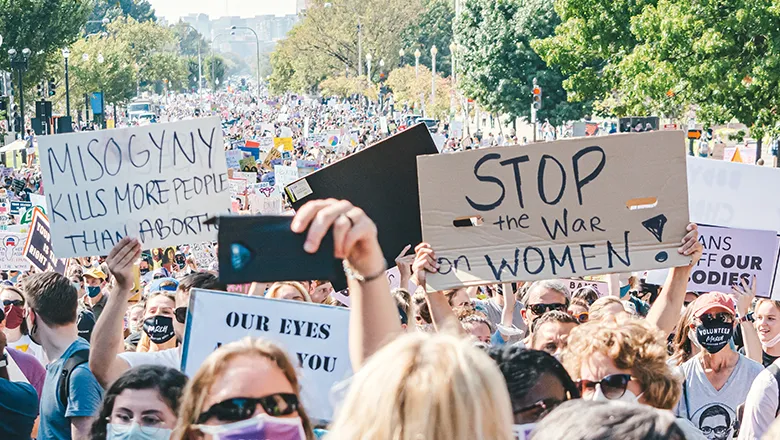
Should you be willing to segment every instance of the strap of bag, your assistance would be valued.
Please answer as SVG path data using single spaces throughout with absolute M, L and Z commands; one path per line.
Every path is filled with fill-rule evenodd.
M 59 378 L 57 386 L 59 400 L 63 406 L 67 407 L 67 405 L 69 394 L 69 385 L 71 376 L 76 367 L 83 364 L 88 363 L 89 357 L 89 349 L 84 349 L 75 352 L 66 360 Z

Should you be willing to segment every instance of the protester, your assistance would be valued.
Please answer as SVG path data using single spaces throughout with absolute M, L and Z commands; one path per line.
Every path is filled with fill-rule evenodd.
M 694 343 L 694 339 L 691 336 L 690 327 L 693 323 L 693 311 L 694 307 L 689 304 L 687 304 L 673 332 L 673 337 L 670 344 L 672 356 L 668 362 L 674 366 L 678 366 L 688 361 L 692 356 L 697 354 L 700 350 L 698 345 Z
M 611 296 L 607 296 L 598 299 L 590 306 L 588 319 L 591 321 L 598 321 L 608 317 L 612 317 L 618 319 L 626 318 L 631 316 L 630 312 L 626 310 L 626 304 L 618 298 Z
M 4 285 L 0 291 L 0 298 L 6 318 L 2 325 L 2 331 L 6 335 L 8 347 L 27 353 L 32 354 L 43 365 L 48 363 L 42 347 L 31 340 L 29 336 L 29 330 L 26 322 L 24 318 L 24 310 L 25 302 L 23 294 L 18 288 Z
M 32 275 L 24 280 L 23 286 L 26 302 L 26 317 L 31 339 L 40 343 L 51 362 L 46 367 L 47 372 L 40 403 L 40 416 L 39 437 L 47 439 L 65 439 L 86 437 L 101 402 L 103 390 L 86 364 L 86 351 L 90 349 L 89 344 L 79 337 L 76 323 L 78 302 L 76 290 L 68 279 L 54 271 Z M 69 370 L 65 375 L 64 389 L 60 389 L 58 385 L 65 369 Z M 71 366 L 69 359 L 83 357 L 83 362 Z
M 324 303 L 330 296 L 334 291 L 331 281 L 312 281 L 309 294 L 312 302 L 320 304 Z
M 100 267 L 93 267 L 83 272 L 83 279 L 86 286 L 86 294 L 82 299 L 81 305 L 94 314 L 95 321 L 98 320 L 105 306 L 108 296 L 105 291 L 107 284 L 107 276 Z
M 553 280 L 544 280 L 532 283 L 528 288 L 523 299 L 524 308 L 521 313 L 524 321 L 526 325 L 531 331 L 525 340 L 526 345 L 530 345 L 530 338 L 532 337 L 534 321 L 540 317 L 546 312 L 554 310 L 566 312 L 570 301 L 570 293 L 568 289 L 562 282 Z
M 567 346 L 568 337 L 571 332 L 579 323 L 577 319 L 564 312 L 555 310 L 545 313 L 532 323 L 532 330 L 529 348 L 546 352 L 558 358 Z
M 589 306 L 588 302 L 584 299 L 578 297 L 572 299 L 568 309 L 568 313 L 576 319 L 580 323 L 586 323 L 589 319 Z
M 185 375 L 171 368 L 152 365 L 146 365 L 128 370 L 117 379 L 106 392 L 103 403 L 97 418 L 91 427 L 90 438 L 96 440 L 138 439 L 161 440 L 169 439 L 176 424 L 178 410 L 181 403 L 181 396 L 187 380 Z
M 17 361 L 12 349 L 8 349 L 5 333 L 0 332 L 0 438 L 17 439 L 30 439 L 39 410 L 39 393 L 26 377 L 13 373 L 13 367 L 19 369 L 18 365 L 23 364 Z M 18 351 L 16 353 L 22 355 L 26 354 Z M 37 361 L 31 355 L 32 361 Z
M 137 346 L 137 352 L 158 352 L 164 350 L 176 348 L 177 344 L 173 324 L 175 317 L 175 296 L 164 291 L 153 292 L 147 299 L 146 298 L 143 319 L 142 330 L 143 332 Z
M 273 284 L 268 290 L 265 295 L 266 298 L 291 300 L 293 301 L 312 302 L 312 300 L 307 289 L 300 283 L 296 282 L 279 282 Z

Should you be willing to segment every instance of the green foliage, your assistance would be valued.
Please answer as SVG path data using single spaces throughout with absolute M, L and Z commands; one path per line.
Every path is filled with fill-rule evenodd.
M 105 29 L 101 22 L 105 18 L 113 20 L 119 17 L 129 17 L 139 22 L 156 21 L 154 10 L 148 0 L 96 0 L 91 14 L 88 20 L 96 22 L 85 25 L 87 34 L 98 32 Z
M 373 100 L 377 99 L 378 93 L 378 88 L 374 85 L 369 86 L 366 76 L 354 77 L 348 77 L 341 75 L 323 80 L 320 84 L 320 89 L 323 96 L 336 96 L 344 98 L 352 96 L 357 94 L 366 96 Z
M 562 86 L 564 77 L 558 68 L 549 68 L 532 48 L 532 41 L 551 35 L 560 20 L 549 0 L 473 0 L 465 3 L 464 9 L 455 26 L 456 39 L 459 43 L 459 85 L 465 95 L 475 100 L 484 108 L 492 113 L 499 113 L 530 120 L 531 112 L 532 82 L 535 77 L 543 90 L 543 106 L 537 115 L 540 120 L 548 120 L 555 125 L 582 117 L 588 103 L 567 102 L 567 95 Z
M 77 99 L 88 93 L 103 91 L 105 103 L 122 103 L 132 98 L 136 93 L 136 71 L 126 52 L 126 46 L 122 40 L 110 36 L 105 38 L 95 37 L 79 41 L 71 47 L 70 70 L 71 98 L 75 109 L 83 108 L 83 99 Z M 103 63 L 97 61 L 102 55 Z M 64 86 L 59 91 L 64 94 Z
M 214 55 L 207 57 L 204 61 L 204 75 L 207 79 L 210 88 L 216 89 L 225 84 L 226 66 L 225 60 L 220 55 Z
M 419 72 L 415 73 L 415 66 L 406 66 L 391 71 L 386 84 L 393 92 L 393 96 L 397 104 L 414 107 L 418 112 L 422 112 L 423 102 L 428 116 L 443 118 L 450 114 L 450 104 L 456 104 L 451 94 L 452 89 L 450 80 L 444 78 L 437 73 L 436 78 L 436 101 L 431 107 L 431 94 L 432 72 L 425 66 L 419 66 Z M 456 106 L 455 111 L 458 111 Z
M 180 20 L 179 23 L 171 26 L 178 40 L 179 52 L 183 55 L 197 58 L 200 49 L 201 55 L 207 53 L 210 47 L 209 42 L 198 32 L 187 24 Z
M 452 24 L 456 18 L 451 0 L 426 0 L 423 7 L 423 11 L 419 16 L 404 32 L 402 36 L 402 46 L 405 51 L 404 55 L 403 64 L 415 64 L 414 51 L 419 48 L 421 55 L 419 61 L 422 65 L 432 66 L 432 56 L 430 50 L 434 45 L 438 48 L 437 61 L 437 72 L 449 77 L 451 73 L 451 55 L 449 47 L 453 40 L 453 31 Z

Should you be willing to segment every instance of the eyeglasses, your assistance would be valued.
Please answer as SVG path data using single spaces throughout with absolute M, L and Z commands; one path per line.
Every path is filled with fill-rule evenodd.
M 197 424 L 201 424 L 213 418 L 221 422 L 229 423 L 236 422 L 248 419 L 254 415 L 256 408 L 258 404 L 262 407 L 266 414 L 273 417 L 278 417 L 290 415 L 297 411 L 299 407 L 298 397 L 294 394 L 284 393 L 279 393 L 259 398 L 232 398 L 216 404 L 200 415 L 197 420 Z
M 603 394 L 609 399 L 618 399 L 624 395 L 629 382 L 634 379 L 630 374 L 612 374 L 606 376 L 599 381 L 591 381 L 581 379 L 575 382 L 581 394 L 584 395 L 587 389 L 591 392 L 595 391 L 596 385 L 600 385 Z
M 527 308 L 534 314 L 539 316 L 543 315 L 546 311 L 566 311 L 567 307 L 565 304 L 559 303 L 553 303 L 549 304 L 538 304 L 528 305 Z
M 22 307 L 25 303 L 21 300 L 3 300 L 2 303 L 4 307 L 10 306 L 12 305 L 13 306 Z
M 575 318 L 580 324 L 587 322 L 589 318 L 589 312 L 583 312 L 576 314 L 569 312 L 569 314 Z
M 540 400 L 533 404 L 516 410 L 512 413 L 516 415 L 523 414 L 524 423 L 532 423 L 537 421 L 542 418 L 548 413 L 564 402 L 566 400 L 561 400 L 554 398 L 548 398 Z
M 187 307 L 179 307 L 174 310 L 174 314 L 177 321 L 183 324 L 187 321 L 186 320 L 188 309 Z
M 720 436 L 726 433 L 729 429 L 729 427 L 725 426 L 718 426 L 713 428 L 711 427 L 705 426 L 707 427 L 701 427 L 701 432 L 706 436 L 707 436 L 713 433 L 716 435 Z
M 705 324 L 717 321 L 723 323 L 734 323 L 734 315 L 726 312 L 719 312 L 721 313 L 711 314 L 708 313 L 703 315 L 699 318 L 703 324 Z

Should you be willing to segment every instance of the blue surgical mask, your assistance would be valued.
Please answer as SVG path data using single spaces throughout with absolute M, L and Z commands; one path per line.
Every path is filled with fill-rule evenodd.
M 134 422 L 130 425 L 110 424 L 107 425 L 107 433 L 106 440 L 169 440 L 172 434 L 172 430 L 170 429 L 149 427 L 143 427 Z
M 99 286 L 87 286 L 87 293 L 90 298 L 94 298 L 98 296 L 99 295 L 101 291 L 101 287 Z

